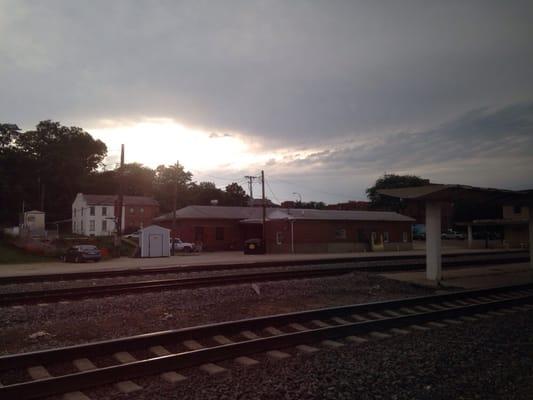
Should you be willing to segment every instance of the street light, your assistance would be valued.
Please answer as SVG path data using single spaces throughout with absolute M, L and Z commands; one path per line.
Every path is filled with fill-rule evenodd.
M 299 197 L 299 202 L 302 203 L 302 198 L 301 194 L 297 192 L 294 192 L 291 194 L 296 195 Z

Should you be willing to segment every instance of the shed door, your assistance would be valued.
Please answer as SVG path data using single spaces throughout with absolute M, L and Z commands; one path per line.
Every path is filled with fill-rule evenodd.
M 150 234 L 149 237 L 149 243 L 148 256 L 151 257 L 162 257 L 163 255 L 163 236 L 160 234 Z

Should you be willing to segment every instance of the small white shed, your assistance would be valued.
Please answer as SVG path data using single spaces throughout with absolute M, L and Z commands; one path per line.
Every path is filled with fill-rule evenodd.
M 150 257 L 168 257 L 170 254 L 170 230 L 156 225 L 151 225 L 142 229 L 139 238 L 139 244 L 141 251 L 141 258 Z

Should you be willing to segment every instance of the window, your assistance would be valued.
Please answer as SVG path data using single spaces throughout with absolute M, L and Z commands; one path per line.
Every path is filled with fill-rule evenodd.
M 346 239 L 346 229 L 342 228 L 337 228 L 335 232 L 335 238 L 338 239 Z
M 278 232 L 280 231 L 276 232 L 276 244 L 278 245 L 282 245 L 284 240 L 284 237 L 283 232 Z
M 90 216 L 94 216 L 95 214 L 95 207 L 93 206 L 91 207 L 90 208 Z
M 521 206 L 519 205 L 515 205 L 514 207 L 513 205 L 513 210 L 514 214 L 521 214 Z
M 142 206 L 140 209 L 140 213 L 144 213 L 144 209 Z
M 73 216 L 76 217 L 76 211 L 77 211 L 75 207 L 73 210 Z
M 81 231 L 83 234 L 84 227 L 84 223 L 82 219 L 81 221 Z
M 102 222 L 102 228 L 101 228 L 103 232 L 106 232 L 107 230 L 107 222 L 108 221 L 104 220 Z
M 102 207 L 102 216 L 107 216 L 107 207 L 103 206 L 105 207 Z
M 408 242 L 409 236 L 408 237 L 408 232 L 403 232 L 402 234 L 402 238 L 403 242 Z
M 89 231 L 93 232 L 94 230 L 95 232 L 95 221 L 93 220 L 88 221 L 90 222 Z
M 132 206 L 129 211 L 130 211 L 130 214 L 133 214 L 134 213 L 134 209 Z
M 82 217 L 84 213 L 83 212 L 84 209 L 83 208 L 79 209 L 81 210 L 81 215 Z
M 216 227 L 215 230 L 215 236 L 216 240 L 224 240 L 224 228 L 222 227 Z
M 76 223 L 77 222 L 73 221 L 73 228 L 72 229 L 74 233 L 76 230 Z
M 389 232 L 384 232 L 383 235 L 383 239 L 384 243 L 388 243 L 389 241 Z

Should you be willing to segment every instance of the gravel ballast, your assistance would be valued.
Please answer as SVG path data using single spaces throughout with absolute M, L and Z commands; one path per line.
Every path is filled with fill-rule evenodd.
M 0 308 L 0 354 L 9 354 L 89 342 L 164 330 L 273 314 L 325 307 L 432 294 L 431 290 L 417 287 L 361 272 L 341 276 L 208 288 L 127 295 L 51 304 Z

